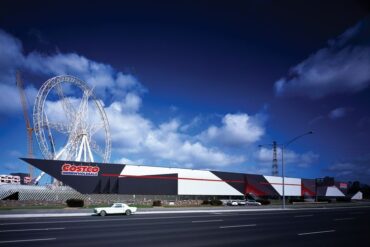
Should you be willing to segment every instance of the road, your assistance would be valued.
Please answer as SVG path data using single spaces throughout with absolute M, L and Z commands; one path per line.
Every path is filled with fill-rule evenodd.
M 105 246 L 109 247 L 118 246 L 245 246 L 344 246 L 370 246 L 370 207 L 358 207 L 354 208 L 343 208 L 273 211 L 245 212 L 201 213 L 116 216 L 98 217 L 100 216 L 81 217 L 10 219 L 1 219 L 0 224 L 0 246 Z

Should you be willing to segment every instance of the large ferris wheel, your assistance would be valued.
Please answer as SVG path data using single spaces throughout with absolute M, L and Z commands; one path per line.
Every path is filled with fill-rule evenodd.
M 45 159 L 53 159 L 92 162 L 100 161 L 105 163 L 109 161 L 111 150 L 111 140 L 108 121 L 101 101 L 97 99 L 93 92 L 85 82 L 75 77 L 67 75 L 53 77 L 46 81 L 39 90 L 36 97 L 33 114 L 34 132 L 42 154 Z

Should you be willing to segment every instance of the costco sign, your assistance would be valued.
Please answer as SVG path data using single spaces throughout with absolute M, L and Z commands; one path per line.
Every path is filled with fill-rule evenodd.
M 342 183 L 342 181 L 339 185 L 340 189 L 347 189 L 347 183 Z
M 84 176 L 98 176 L 98 175 L 100 168 L 97 166 L 82 166 L 84 165 L 79 166 L 66 163 L 62 166 L 62 169 L 61 174 L 64 175 Z

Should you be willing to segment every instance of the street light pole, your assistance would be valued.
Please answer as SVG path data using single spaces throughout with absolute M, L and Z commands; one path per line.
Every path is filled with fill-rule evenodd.
M 284 165 L 284 151 L 285 147 L 286 147 L 293 142 L 302 137 L 311 134 L 313 134 L 313 131 L 309 131 L 309 132 L 302 134 L 298 136 L 297 136 L 284 144 L 281 145 L 282 151 L 282 184 L 283 204 L 283 208 L 284 210 L 286 205 L 285 198 L 285 182 Z
M 285 209 L 285 182 L 284 167 L 284 144 L 281 145 L 282 151 L 282 187 L 283 203 L 283 209 Z

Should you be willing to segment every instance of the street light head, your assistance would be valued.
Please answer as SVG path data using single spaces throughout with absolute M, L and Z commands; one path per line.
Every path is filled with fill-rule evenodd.
M 309 131 L 308 134 L 314 134 L 314 132 L 313 131 Z

